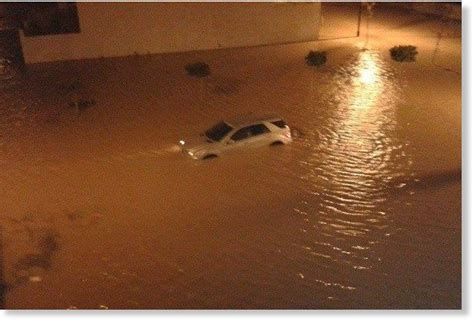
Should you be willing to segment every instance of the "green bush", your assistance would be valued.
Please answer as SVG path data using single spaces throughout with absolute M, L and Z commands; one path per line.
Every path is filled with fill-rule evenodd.
M 306 62 L 307 64 L 311 66 L 316 66 L 318 67 L 324 65 L 326 62 L 327 61 L 326 52 L 322 51 L 310 51 L 306 57 L 305 56 Z
M 396 61 L 401 62 L 412 62 L 416 60 L 416 55 L 418 54 L 417 50 L 415 46 L 407 45 L 409 46 L 396 46 L 391 48 L 390 51 L 391 58 Z
M 198 77 L 205 77 L 209 75 L 210 73 L 210 68 L 208 64 L 201 62 L 197 62 L 195 63 L 189 64 L 185 66 L 186 72 L 187 70 L 188 75 Z

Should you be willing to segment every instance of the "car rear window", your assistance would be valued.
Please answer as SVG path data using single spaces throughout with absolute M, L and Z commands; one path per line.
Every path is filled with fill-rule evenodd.
M 270 122 L 280 128 L 285 128 L 287 124 L 286 125 L 285 121 L 281 120 L 276 121 Z

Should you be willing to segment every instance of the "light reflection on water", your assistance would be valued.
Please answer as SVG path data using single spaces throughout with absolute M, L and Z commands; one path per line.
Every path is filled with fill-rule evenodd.
M 393 79 L 391 70 L 376 52 L 361 51 L 350 63 L 339 68 L 328 87 L 332 89 L 327 98 L 331 110 L 327 128 L 318 131 L 319 145 L 306 144 L 313 152 L 299 164 L 309 172 L 302 179 L 313 183 L 312 195 L 318 195 L 319 205 L 315 205 L 311 197 L 301 202 L 301 206 L 294 211 L 303 216 L 306 225 L 305 234 L 311 229 L 313 238 L 302 247 L 311 255 L 318 256 L 323 260 L 337 262 L 351 270 L 372 270 L 382 255 L 374 253 L 370 248 L 391 231 L 390 220 L 384 210 L 387 194 L 386 189 L 392 178 L 407 175 L 399 170 L 408 171 L 408 159 L 399 150 L 403 145 L 398 144 L 395 134 L 397 120 L 396 115 L 398 88 Z M 353 291 L 356 287 L 340 283 L 341 289 Z M 322 283 L 330 287 L 338 284 L 336 277 L 332 282 Z

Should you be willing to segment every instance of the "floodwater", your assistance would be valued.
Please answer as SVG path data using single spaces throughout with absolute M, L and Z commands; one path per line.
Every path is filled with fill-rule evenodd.
M 401 64 L 391 61 L 386 49 L 373 41 L 370 50 L 361 50 L 356 43 L 313 43 L 257 48 L 95 60 L 33 65 L 24 81 L 0 89 L 0 227 L 5 307 L 10 308 L 407 308 L 461 308 L 461 74 L 432 65 L 433 38 L 420 45 L 417 63 Z M 176 145 L 180 138 L 195 135 L 219 120 L 243 114 L 279 113 L 296 132 L 294 144 L 226 154 L 215 160 L 198 162 L 185 158 Z M 315 70 L 304 64 L 305 53 L 315 46 L 327 46 L 329 60 L 326 66 Z M 201 59 L 211 64 L 211 77 L 195 80 L 185 74 L 184 65 Z M 451 39 L 442 54 L 456 56 L 460 64 L 460 39 Z M 90 102 L 90 106 L 72 107 L 69 103 L 80 98 Z

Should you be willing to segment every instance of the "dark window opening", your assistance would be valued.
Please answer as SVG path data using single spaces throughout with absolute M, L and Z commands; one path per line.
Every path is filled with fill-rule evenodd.
M 75 33 L 79 33 L 80 31 L 79 19 L 76 4 L 68 2 L 63 2 L 61 3 L 27 3 L 23 9 L 23 28 L 25 36 L 36 36 L 62 34 Z

